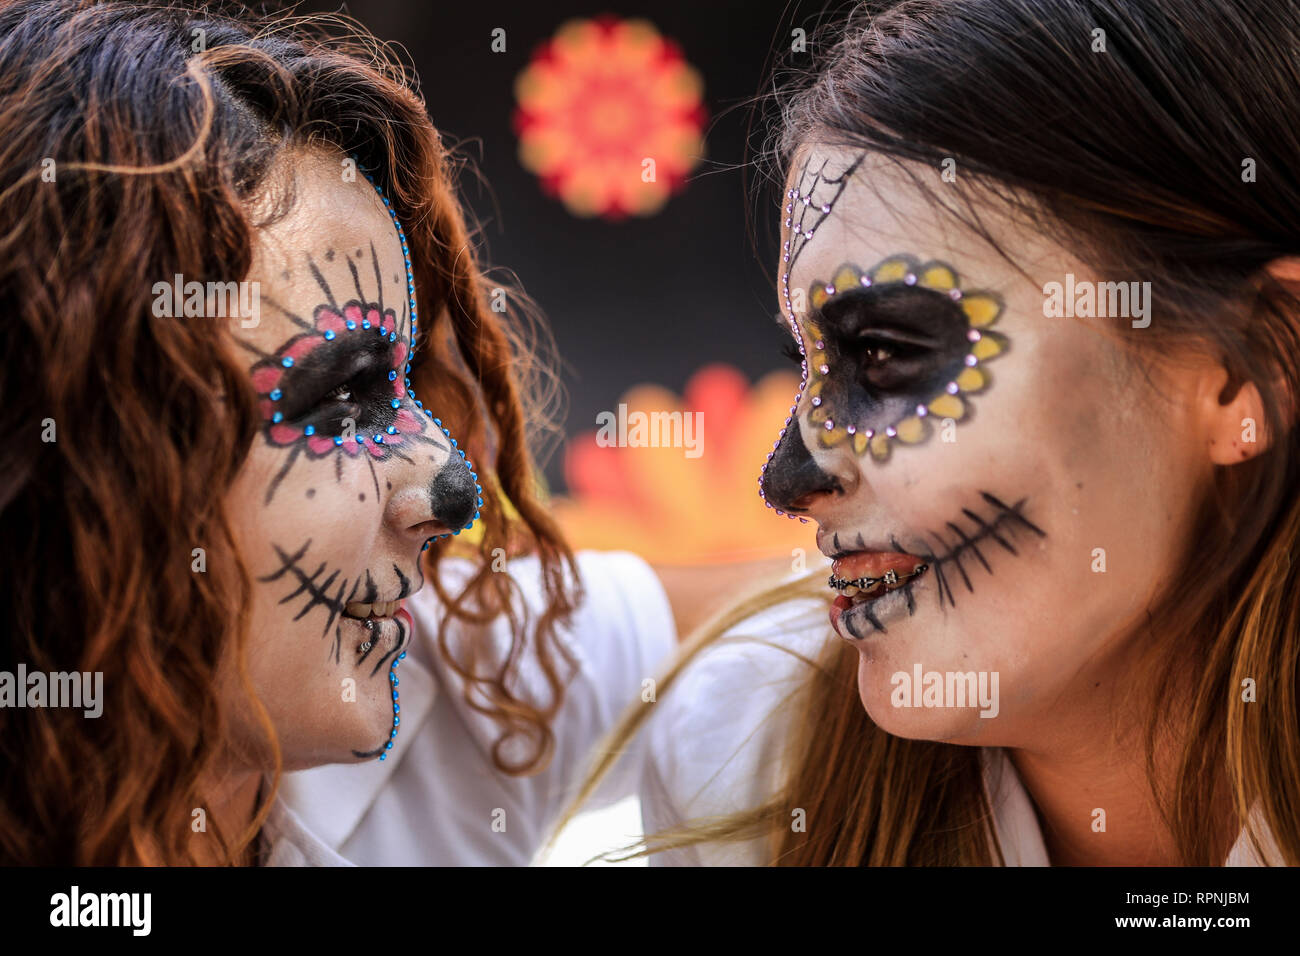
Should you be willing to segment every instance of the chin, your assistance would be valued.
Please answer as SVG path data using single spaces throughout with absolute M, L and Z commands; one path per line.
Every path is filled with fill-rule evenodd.
M 859 660 L 858 676 L 859 697 L 872 722 L 891 735 L 903 738 L 965 744 L 992 745 L 991 737 L 1001 711 L 1000 676 L 967 671 L 973 678 L 949 678 L 945 672 L 927 665 L 921 669 L 918 684 L 916 664 L 897 664 L 884 656 L 870 661 L 865 653 Z

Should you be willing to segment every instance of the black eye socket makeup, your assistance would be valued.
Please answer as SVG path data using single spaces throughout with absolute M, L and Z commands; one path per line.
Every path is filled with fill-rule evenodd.
M 856 454 L 870 453 L 876 461 L 887 461 L 895 444 L 919 444 L 931 435 L 930 419 L 961 421 L 973 412 L 968 395 L 985 390 L 993 381 L 982 364 L 1008 350 L 1007 338 L 988 329 L 1002 313 L 1002 300 L 992 292 L 962 290 L 955 268 L 938 261 L 921 262 L 908 255 L 894 255 L 868 271 L 846 263 L 828 281 L 815 283 L 809 291 L 810 313 L 799 322 L 807 355 L 807 379 L 804 390 L 813 405 L 807 420 L 817 428 L 818 443 L 826 449 L 847 442 Z
M 966 319 L 959 306 L 947 296 L 930 289 L 901 285 L 853 289 L 828 302 L 808 319 L 822 329 L 828 363 L 834 367 L 846 362 L 845 384 L 850 380 L 859 386 L 858 397 L 845 396 L 843 408 L 858 405 L 857 420 L 878 419 L 882 421 L 898 419 L 906 406 L 914 406 L 937 392 L 960 371 L 969 348 Z M 875 416 L 869 406 L 878 405 L 884 414 Z
M 387 340 L 367 337 L 340 337 L 318 347 L 292 368 L 286 370 L 280 382 L 285 398 L 280 407 L 285 422 L 300 427 L 311 425 L 317 433 L 337 434 L 345 421 L 351 420 L 356 428 L 365 431 L 381 431 L 396 422 L 397 410 L 393 407 L 394 387 L 387 377 L 395 362 L 395 346 Z

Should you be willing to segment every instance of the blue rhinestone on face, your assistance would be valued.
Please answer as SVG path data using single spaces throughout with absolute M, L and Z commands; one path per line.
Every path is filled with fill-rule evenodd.
M 331 341 L 335 339 L 336 333 L 332 330 L 327 330 L 323 336 L 326 341 Z
M 269 397 L 272 401 L 279 401 L 282 396 L 281 390 L 277 388 L 270 392 Z
M 400 241 L 403 254 L 407 283 L 410 324 L 407 361 L 404 368 L 404 383 L 412 401 L 432 419 L 433 415 L 413 394 L 410 381 L 411 363 L 415 355 L 415 339 L 417 332 L 417 309 L 413 271 L 411 266 L 409 246 L 397 212 L 369 172 L 364 175 L 387 209 Z M 394 722 L 391 737 L 395 739 L 397 727 L 400 723 L 396 676 L 391 672 L 393 679 Z M 397 336 L 396 330 L 386 333 L 381 322 L 378 330 L 381 335 L 387 334 L 390 343 L 396 342 Z M 402 403 L 400 399 L 394 398 L 390 404 L 394 410 L 400 409 Z M 387 377 L 391 383 L 397 380 L 397 370 L 390 370 Z M 393 668 L 407 656 L 404 651 L 392 663 Z M 388 426 L 385 431 L 390 435 L 398 434 L 395 426 Z M 379 759 L 385 759 L 387 750 L 392 748 L 391 738 Z M 383 435 L 376 435 L 372 438 L 376 444 L 383 444 Z M 463 530 L 467 530 L 480 515 L 476 512 L 473 519 Z M 349 320 L 346 325 L 350 330 L 355 328 L 355 323 Z M 481 495 L 483 490 L 476 482 L 476 494 Z M 360 170 L 361 164 L 357 157 L 352 158 Z M 365 441 L 360 435 L 356 439 L 359 445 Z M 423 545 L 422 550 L 427 549 L 433 539 Z M 369 329 L 369 320 L 363 322 L 363 327 Z M 462 449 L 457 449 L 463 459 L 466 455 Z M 451 537 L 451 534 L 441 534 L 437 538 Z M 441 420 L 434 419 L 435 423 L 442 427 Z M 336 444 L 340 444 L 342 439 L 335 439 Z M 443 426 L 444 433 L 449 435 L 448 430 Z M 477 507 L 483 507 L 480 499 Z
M 291 368 L 294 364 L 294 359 L 290 356 L 286 356 L 282 359 L 281 363 L 284 368 Z

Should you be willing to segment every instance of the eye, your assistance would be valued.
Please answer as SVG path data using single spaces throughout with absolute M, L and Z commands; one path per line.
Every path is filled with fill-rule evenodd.
M 894 357 L 895 351 L 893 347 L 889 345 L 881 343 L 876 343 L 867 346 L 864 350 L 864 356 L 870 364 L 878 366 L 886 364 Z
M 333 402 L 349 403 L 353 401 L 353 392 L 351 387 L 351 383 L 346 383 L 336 387 L 322 400 L 326 402 Z

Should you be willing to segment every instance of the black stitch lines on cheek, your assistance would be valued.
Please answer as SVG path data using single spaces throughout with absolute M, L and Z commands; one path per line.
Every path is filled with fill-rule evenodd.
M 840 601 L 849 600 L 850 604 L 841 610 L 837 624 L 852 638 L 865 639 L 870 631 L 888 633 L 877 613 L 881 608 L 880 601 L 895 602 L 887 611 L 915 616 L 918 605 L 914 590 L 917 584 L 932 576 L 940 610 L 957 605 L 953 584 L 959 581 L 967 593 L 974 593 L 977 580 L 995 574 L 996 551 L 1003 551 L 1013 557 L 1025 557 L 1022 538 L 1047 538 L 1047 533 L 1025 515 L 1026 497 L 1009 505 L 990 492 L 980 491 L 981 505 L 965 507 L 941 529 L 924 532 L 917 544 L 907 547 L 891 534 L 888 547 L 898 554 L 909 555 L 923 562 L 904 583 L 890 582 L 893 587 L 872 597 L 850 595 L 845 585 L 867 587 L 866 581 L 840 581 L 833 571 L 829 584 L 841 592 Z M 837 560 L 881 546 L 869 544 L 860 532 L 854 539 L 836 533 L 831 536 L 831 555 Z
M 942 531 L 930 531 L 927 536 L 940 546 L 937 551 L 913 552 L 928 562 L 935 576 L 940 606 L 956 606 L 951 583 L 953 579 L 959 577 L 967 592 L 974 592 L 974 586 L 964 560 L 973 566 L 977 562 L 991 576 L 993 569 L 980 547 L 996 546 L 1017 557 L 1021 554 L 1012 542 L 1017 533 L 1026 532 L 1045 539 L 1046 533 L 1023 514 L 1027 499 L 1022 498 L 1010 506 L 986 490 L 979 494 L 984 503 L 991 508 L 991 514 L 986 517 L 969 508 L 963 508 L 960 518 L 948 522 Z M 899 551 L 904 550 L 891 540 L 891 544 Z
M 300 601 L 301 605 L 291 622 L 296 623 L 319 608 L 326 614 L 320 637 L 328 637 L 334 629 L 329 654 L 336 664 L 341 663 L 341 647 L 344 640 L 341 625 L 346 606 L 354 601 L 371 605 L 382 598 L 387 599 L 368 568 L 361 574 L 348 579 L 338 568 L 331 568 L 328 560 L 321 560 L 311 571 L 307 570 L 314 562 L 305 560 L 313 542 L 309 539 L 292 554 L 277 544 L 271 544 L 280 565 L 275 571 L 257 578 L 260 583 L 285 582 L 294 587 L 277 603 L 284 605 Z M 396 596 L 390 599 L 400 601 L 411 595 L 424 584 L 417 563 L 416 585 L 396 564 L 391 564 L 397 586 Z M 388 586 L 387 590 L 390 596 L 393 589 Z

